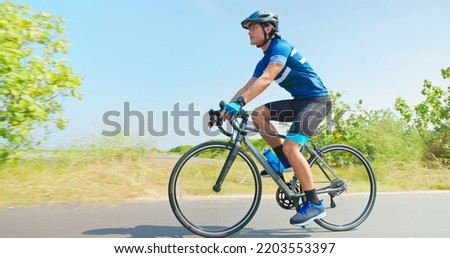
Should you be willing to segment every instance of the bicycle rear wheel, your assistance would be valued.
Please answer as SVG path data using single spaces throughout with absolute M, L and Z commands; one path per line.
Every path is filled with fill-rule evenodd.
M 345 145 L 336 144 L 327 146 L 318 150 L 320 158 L 313 155 L 309 158 L 309 163 L 312 169 L 317 189 L 325 189 L 330 187 L 335 188 L 341 188 L 342 190 L 329 193 L 329 196 L 323 200 L 327 213 L 327 217 L 314 221 L 324 228 L 334 231 L 343 231 L 352 229 L 358 226 L 366 220 L 370 213 L 375 203 L 376 195 L 376 182 L 374 173 L 368 161 L 359 151 L 352 147 Z M 331 170 L 335 173 L 334 175 Z
M 252 218 L 256 212 L 261 199 L 261 181 L 257 167 L 251 158 L 245 153 L 240 150 L 230 168 L 221 186 L 221 191 L 214 191 L 213 188 L 224 165 L 234 145 L 223 142 L 206 142 L 195 147 L 182 156 L 173 169 L 169 182 L 169 202 L 176 217 L 185 228 L 196 234 L 206 237 L 224 237 L 232 234 L 243 228 Z

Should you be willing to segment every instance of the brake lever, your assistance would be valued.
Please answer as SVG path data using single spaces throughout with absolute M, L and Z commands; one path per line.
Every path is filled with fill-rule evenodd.
M 221 116 L 221 112 L 217 110 L 210 109 L 209 112 L 210 119 L 208 123 L 208 126 L 210 130 L 214 125 L 221 127 L 223 123 L 223 120 Z

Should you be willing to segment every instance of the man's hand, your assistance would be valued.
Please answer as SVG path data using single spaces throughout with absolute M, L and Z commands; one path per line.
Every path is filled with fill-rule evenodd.
M 241 109 L 242 109 L 242 105 L 240 103 L 236 102 L 230 102 L 224 107 L 224 111 L 222 111 L 222 116 L 226 117 L 227 119 L 231 120 L 238 115 Z
M 215 125 L 218 123 L 221 124 L 221 121 L 218 120 L 221 119 L 221 113 L 219 111 L 215 111 L 212 109 L 210 109 L 209 114 L 210 118 L 208 122 L 208 128 L 210 129 Z

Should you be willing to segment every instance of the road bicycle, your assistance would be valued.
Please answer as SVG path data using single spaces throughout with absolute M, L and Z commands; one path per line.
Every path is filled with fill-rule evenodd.
M 220 105 L 221 110 L 210 110 L 211 123 L 217 126 L 223 134 L 230 138 L 228 141 L 210 141 L 197 145 L 181 156 L 173 168 L 168 185 L 168 195 L 171 208 L 178 221 L 187 229 L 193 233 L 205 237 L 226 237 L 239 231 L 249 223 L 257 211 L 263 194 L 260 168 L 266 170 L 275 184 L 275 199 L 281 208 L 289 210 L 298 209 L 300 203 L 305 201 L 305 195 L 295 175 L 289 180 L 285 180 L 288 171 L 278 175 L 260 152 L 252 143 L 249 137 L 250 132 L 261 133 L 286 139 L 285 135 L 265 131 L 248 124 L 250 115 L 243 110 L 239 116 L 231 120 L 220 119 L 220 112 L 226 104 L 222 101 Z M 368 160 L 356 149 L 347 145 L 333 144 L 318 148 L 311 142 L 301 147 L 301 152 L 305 155 L 312 170 L 317 193 L 324 203 L 327 216 L 314 221 L 320 226 L 331 231 L 344 231 L 354 229 L 366 220 L 375 204 L 376 194 L 376 181 L 374 172 Z M 233 130 L 232 134 L 225 129 L 222 121 L 229 121 Z M 254 160 L 260 164 L 259 168 Z

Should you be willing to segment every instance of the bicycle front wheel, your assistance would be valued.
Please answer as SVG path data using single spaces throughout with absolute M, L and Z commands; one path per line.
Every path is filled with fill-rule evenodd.
M 315 220 L 316 223 L 325 228 L 334 231 L 343 231 L 352 229 L 358 226 L 367 219 L 374 205 L 376 197 L 376 182 L 374 173 L 368 161 L 359 151 L 352 147 L 345 145 L 334 144 L 327 146 L 318 150 L 319 156 L 311 156 L 309 161 L 316 183 L 316 187 L 324 189 L 330 188 L 335 189 L 341 189 L 328 193 L 328 196 L 323 195 L 323 200 L 327 214 L 326 218 Z
M 213 188 L 216 183 L 224 165 L 230 154 L 234 145 L 226 142 L 206 142 L 195 147 L 182 156 L 173 169 L 169 182 L 169 201 L 172 209 L 177 219 L 185 228 L 198 235 L 206 237 L 224 237 L 232 234 L 243 228 L 252 218 L 256 212 L 261 199 L 261 181 L 257 167 L 252 159 L 244 152 L 240 150 L 237 155 L 221 185 L 220 191 Z

